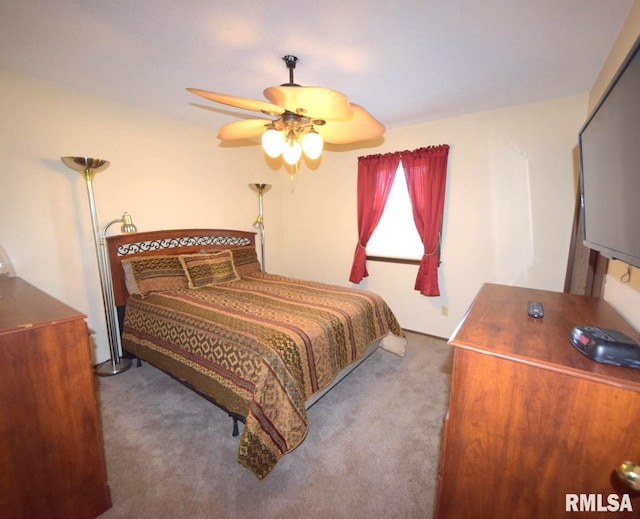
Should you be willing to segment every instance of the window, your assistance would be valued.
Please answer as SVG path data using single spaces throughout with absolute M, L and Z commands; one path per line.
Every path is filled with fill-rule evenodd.
M 358 283 L 368 275 L 366 264 L 367 259 L 374 259 L 367 252 L 367 245 L 385 211 L 385 206 L 394 185 L 401 185 L 396 179 L 403 176 L 396 174 L 401 163 L 405 174 L 408 196 L 412 209 L 411 213 L 415 213 L 415 226 L 423 245 L 423 251 L 420 260 L 387 259 L 387 261 L 418 263 L 419 267 L 414 289 L 427 296 L 439 296 L 438 277 L 440 234 L 444 204 L 447 162 L 449 146 L 445 144 L 438 146 L 431 146 L 410 151 L 374 155 L 358 158 L 358 238 L 349 280 L 354 283 Z M 399 234 L 397 216 L 392 209 L 392 220 L 388 233 Z M 395 207 L 405 207 L 399 193 L 400 200 Z
M 381 218 L 366 247 L 368 259 L 381 258 L 408 259 L 417 262 L 421 259 L 424 252 L 424 248 L 413 219 L 412 208 L 404 172 L 401 163 L 398 168 Z

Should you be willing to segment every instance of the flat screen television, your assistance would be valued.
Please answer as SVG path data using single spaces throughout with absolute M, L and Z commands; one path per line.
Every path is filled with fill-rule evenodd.
M 600 252 L 608 258 L 617 259 L 640 268 L 640 37 L 634 45 L 602 97 L 579 132 L 581 206 L 583 221 L 583 241 L 586 246 Z

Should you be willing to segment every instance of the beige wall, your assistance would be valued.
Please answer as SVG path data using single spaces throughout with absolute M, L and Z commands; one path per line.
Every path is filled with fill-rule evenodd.
M 96 360 L 106 360 L 108 351 L 85 184 L 79 174 L 66 168 L 58 158 L 64 155 L 87 155 L 111 160 L 111 167 L 95 177 L 96 204 L 101 226 L 126 210 L 131 212 L 140 230 L 187 227 L 208 227 L 249 229 L 257 211 L 257 197 L 246 184 L 256 181 L 274 184 L 265 197 L 267 233 L 267 267 L 270 272 L 350 286 L 348 279 L 356 238 L 356 174 L 358 156 L 443 143 L 451 145 L 444 226 L 443 263 L 440 272 L 442 297 L 427 298 L 412 290 L 417 267 L 369 262 L 370 276 L 359 286 L 381 293 L 388 301 L 405 328 L 448 338 L 483 282 L 487 281 L 557 290 L 563 289 L 576 185 L 573 151 L 586 112 L 587 95 L 565 98 L 388 130 L 382 147 L 326 152 L 318 168 L 303 165 L 292 182 L 286 172 L 267 163 L 258 147 L 219 148 L 214 128 L 189 125 L 128 106 L 118 105 L 43 81 L 1 72 L 3 126 L 0 130 L 0 155 L 3 159 L 0 198 L 0 240 L 22 277 L 88 315 L 88 323 L 95 332 Z M 439 315 L 442 305 L 448 306 L 449 317 Z
M 12 260 L 19 276 L 88 315 L 88 324 L 95 332 L 96 360 L 105 360 L 109 356 L 86 186 L 80 174 L 69 169 L 58 159 L 65 155 L 91 156 L 110 160 L 110 168 L 95 175 L 94 184 L 97 211 L 101 226 L 129 211 L 140 230 L 188 227 L 218 227 L 250 230 L 257 209 L 257 195 L 247 187 L 249 181 L 261 181 L 243 161 L 250 155 L 241 149 L 219 150 L 214 129 L 187 125 L 127 106 L 118 105 L 49 83 L 0 71 L 0 111 L 2 118 L 0 129 L 0 222 L 0 242 Z
M 640 270 L 632 267 L 627 277 L 629 266 L 619 261 L 610 261 L 605 283 L 604 298 L 632 323 L 636 329 L 640 330 Z M 589 96 L 589 110 L 593 109 L 599 100 L 621 64 L 635 42 L 640 36 L 640 0 L 636 0 L 632 9 L 618 38 L 600 74 L 596 80 Z
M 563 290 L 577 186 L 573 150 L 577 144 L 577 133 L 585 118 L 587 99 L 586 95 L 508 108 L 388 130 L 383 145 L 373 151 L 381 153 L 444 143 L 451 145 L 444 219 L 442 265 L 440 269 L 441 297 L 423 297 L 413 289 L 417 266 L 368 262 L 369 275 L 359 286 L 382 294 L 397 315 L 403 327 L 442 337 L 449 337 L 484 281 L 556 290 Z M 369 150 L 358 150 L 352 152 L 325 154 L 319 171 L 301 171 L 290 192 L 285 189 L 280 207 L 283 229 L 277 263 L 279 269 L 297 277 L 310 278 L 349 286 L 348 278 L 357 237 L 356 218 L 356 182 L 357 156 L 373 152 Z M 448 306 L 448 317 L 441 316 L 441 306 Z

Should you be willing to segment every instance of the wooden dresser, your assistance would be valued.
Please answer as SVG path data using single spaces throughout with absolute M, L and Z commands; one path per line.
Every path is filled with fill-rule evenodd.
M 640 513 L 640 493 L 634 492 L 618 481 L 613 470 L 627 459 L 640 464 L 640 370 L 596 363 L 577 351 L 568 339 L 573 327 L 586 324 L 617 329 L 637 340 L 640 336 L 608 303 L 599 298 L 489 284 L 485 284 L 448 344 L 455 348 L 449 409 L 443 432 L 435 516 L 439 518 L 488 518 L 638 517 Z M 622 494 L 628 494 L 634 512 L 566 512 L 567 499 L 599 500 L 606 508 L 609 496 L 617 493 L 618 504 L 623 502 Z M 527 315 L 527 301 L 540 301 L 544 304 L 545 318 L 535 320 Z M 602 497 L 579 497 L 599 493 Z
M 110 491 L 107 480 L 103 440 L 85 316 L 44 293 L 21 278 L 0 278 L 0 518 L 94 518 L 111 507 Z

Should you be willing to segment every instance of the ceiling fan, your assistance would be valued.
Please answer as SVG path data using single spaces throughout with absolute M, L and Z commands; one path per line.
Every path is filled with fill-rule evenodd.
M 220 128 L 218 138 L 222 140 L 250 139 L 260 137 L 265 151 L 268 155 L 275 158 L 282 154 L 284 161 L 291 165 L 296 164 L 300 160 L 303 150 L 310 159 L 316 159 L 322 154 L 323 142 L 335 144 L 347 144 L 375 139 L 384 135 L 385 127 L 372 116 L 362 107 L 349 101 L 345 95 L 329 88 L 310 86 L 300 86 L 294 82 L 294 71 L 298 58 L 287 54 L 283 59 L 289 71 L 289 82 L 281 85 L 267 88 L 262 92 L 269 102 L 192 88 L 186 88 L 190 92 L 215 102 L 247 110 L 261 112 L 276 119 L 251 119 L 227 123 Z

